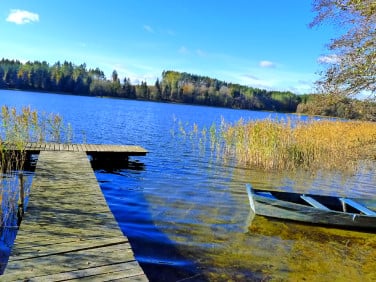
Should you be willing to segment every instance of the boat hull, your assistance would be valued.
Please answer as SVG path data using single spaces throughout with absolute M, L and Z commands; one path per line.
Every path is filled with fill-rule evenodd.
M 255 211 L 256 215 L 260 215 L 273 218 L 302 222 L 311 224 L 336 227 L 355 230 L 376 231 L 376 216 L 372 216 L 361 214 L 331 210 L 321 210 L 317 208 L 295 203 L 276 199 L 273 199 L 253 194 Z

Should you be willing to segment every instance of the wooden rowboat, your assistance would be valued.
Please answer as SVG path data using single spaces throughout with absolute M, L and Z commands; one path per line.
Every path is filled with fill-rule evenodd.
M 376 231 L 376 211 L 373 210 L 361 204 L 354 199 L 331 196 L 327 196 L 307 194 L 302 194 L 290 192 L 260 190 L 252 188 L 250 184 L 247 184 L 246 187 L 249 199 L 251 209 L 254 214 L 280 219 L 298 221 L 313 224 L 329 226 L 348 229 L 368 231 Z

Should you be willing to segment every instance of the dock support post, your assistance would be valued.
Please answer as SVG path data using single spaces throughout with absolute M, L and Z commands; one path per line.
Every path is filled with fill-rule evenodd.
M 25 195 L 24 180 L 23 173 L 19 173 L 18 175 L 19 179 L 19 194 L 18 207 L 18 211 L 17 215 L 18 219 L 17 218 L 18 223 L 18 227 L 20 225 L 22 218 L 24 215 L 24 203 Z

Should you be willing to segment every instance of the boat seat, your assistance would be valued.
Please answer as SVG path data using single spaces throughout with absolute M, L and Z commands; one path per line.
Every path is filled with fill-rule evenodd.
M 313 198 L 309 196 L 303 195 L 301 195 L 301 198 L 312 206 L 318 209 L 325 210 L 329 210 L 327 211 L 331 210 Z
M 363 213 L 363 214 L 372 216 L 376 216 L 376 212 L 371 210 L 357 202 L 353 200 L 346 198 L 340 198 L 340 201 L 344 204 L 346 204 L 358 210 Z

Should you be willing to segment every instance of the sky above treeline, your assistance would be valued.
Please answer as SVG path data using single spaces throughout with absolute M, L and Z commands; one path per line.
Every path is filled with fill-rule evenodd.
M 145 81 L 149 84 L 154 84 L 164 70 L 172 70 L 216 78 L 228 82 L 270 90 L 290 91 L 300 94 L 314 92 L 314 83 L 323 67 L 322 63 L 331 59 L 326 46 L 335 35 L 334 30 L 326 26 L 310 29 L 308 25 L 314 17 L 309 0 L 198 0 L 181 0 L 177 1 L 165 0 L 131 0 L 127 1 L 109 0 L 73 0 L 55 1 L 33 0 L 0 0 L 0 58 L 17 59 L 22 62 L 31 61 L 46 61 L 51 65 L 58 61 L 68 61 L 78 65 L 86 62 L 87 68 L 100 68 L 109 79 L 114 69 L 122 80 L 126 76 L 135 84 Z

